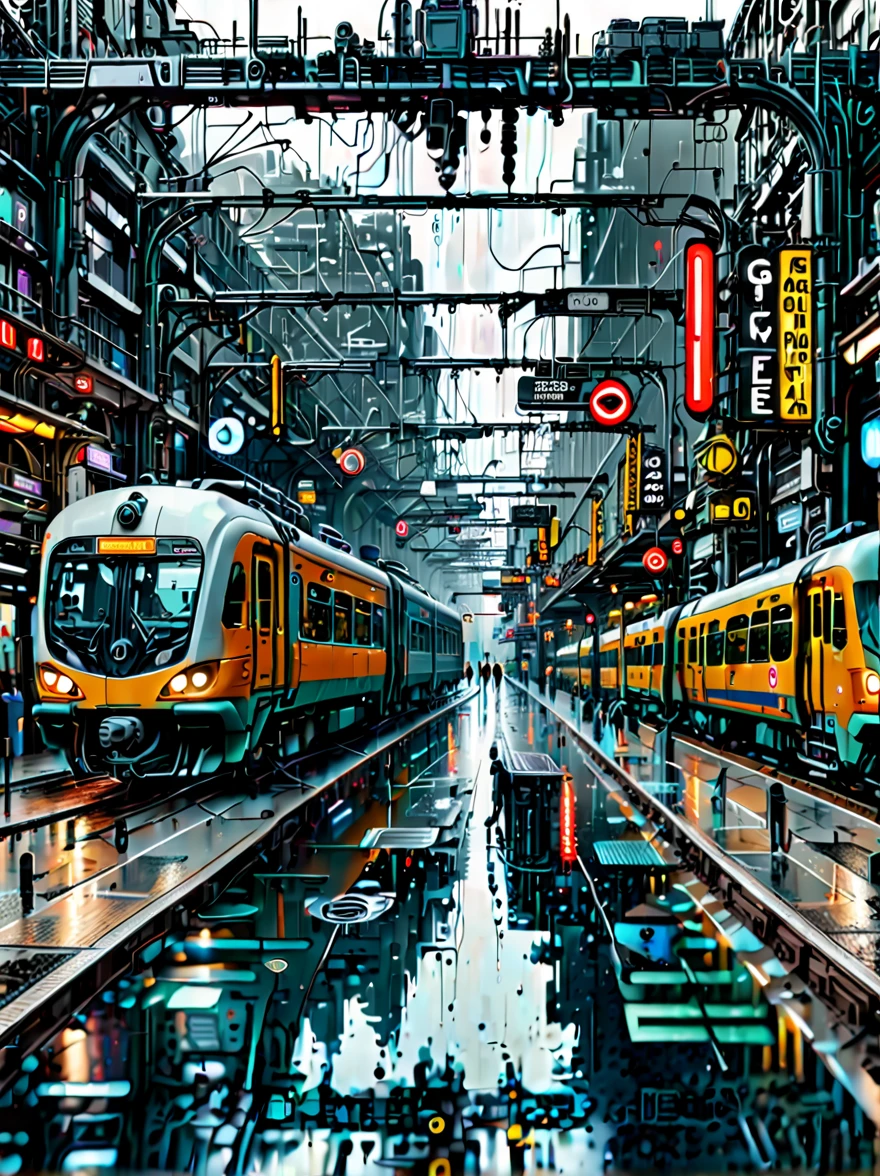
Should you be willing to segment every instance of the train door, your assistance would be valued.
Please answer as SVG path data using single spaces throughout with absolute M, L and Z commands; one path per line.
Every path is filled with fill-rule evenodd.
M 699 659 L 699 646 L 698 627 L 697 623 L 690 623 L 687 628 L 686 657 L 686 672 L 685 676 L 689 701 L 700 701 L 703 694 L 702 687 L 702 666 Z
M 252 583 L 254 606 L 252 614 L 255 668 L 254 689 L 270 689 L 273 684 L 273 673 L 275 661 L 274 644 L 276 621 L 276 573 L 272 547 L 255 546 L 253 558 Z
M 699 622 L 697 657 L 694 667 L 694 685 L 696 702 L 705 703 L 707 699 L 707 694 L 705 677 L 706 655 L 706 621 Z
M 704 699 L 710 704 L 718 704 L 723 701 L 726 695 L 725 670 L 724 660 L 725 654 L 725 634 L 718 619 L 712 619 L 708 624 L 705 640 L 704 677 Z
M 843 598 L 827 581 L 827 577 L 812 577 L 807 586 L 807 611 L 809 634 L 805 664 L 805 693 L 810 713 L 810 726 L 808 734 L 808 754 L 815 758 L 826 758 L 829 748 L 836 753 L 836 712 L 840 703 L 836 688 L 846 681 L 842 669 L 842 652 L 847 640 Z
M 289 677 L 286 686 L 293 693 L 299 685 L 302 671 L 300 636 L 300 620 L 302 604 L 302 592 L 303 586 L 301 578 L 297 573 L 289 573 L 287 577 L 287 624 L 284 638 L 290 653 Z

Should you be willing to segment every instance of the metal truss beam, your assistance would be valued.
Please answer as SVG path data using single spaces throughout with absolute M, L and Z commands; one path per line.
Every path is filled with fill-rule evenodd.
M 484 437 L 495 431 L 533 431 L 540 427 L 545 410 L 535 409 L 535 419 L 488 422 L 415 422 L 407 420 L 359 425 L 338 424 L 322 426 L 322 432 L 348 435 L 362 432 L 369 434 L 385 432 L 430 432 L 436 435 L 434 439 L 449 436 L 458 439 Z M 608 434 L 631 434 L 656 432 L 654 425 L 626 422 L 612 429 L 597 424 L 592 420 L 553 422 L 551 431 L 569 433 L 593 432 Z M 625 370 L 625 365 L 613 365 L 618 370 Z M 585 404 L 583 410 L 588 410 Z
M 81 60 L 19 58 L 0 61 L 0 87 L 9 90 L 39 89 L 49 96 L 78 102 L 130 96 L 148 103 L 164 102 L 213 106 L 292 105 L 304 113 L 383 113 L 423 109 L 434 97 L 452 98 L 459 109 L 482 110 L 510 105 L 546 108 L 596 108 L 611 117 L 693 117 L 706 108 L 746 103 L 754 86 L 787 91 L 799 89 L 811 100 L 818 67 L 829 85 L 856 83 L 877 90 L 878 53 L 825 52 L 818 66 L 813 54 L 791 54 L 789 85 L 770 80 L 768 63 L 747 59 L 719 60 L 714 52 L 698 56 L 626 58 L 487 56 L 448 60 L 396 56 L 355 57 L 329 53 L 318 58 L 300 56 L 289 47 L 233 56 L 207 54 L 117 59 L 96 58 Z M 664 104 L 657 104 L 658 90 L 663 92 Z
M 624 190 L 611 190 L 598 193 L 572 192 L 515 193 L 509 192 L 454 194 L 441 192 L 425 195 L 374 195 L 326 193 L 304 190 L 289 193 L 275 192 L 268 188 L 258 195 L 226 195 L 211 193 L 139 191 L 136 195 L 137 200 L 146 205 L 178 204 L 207 210 L 271 208 L 295 211 L 302 209 L 369 213 L 398 211 L 403 212 L 490 210 L 504 211 L 546 209 L 556 210 L 593 208 L 602 209 L 623 208 L 648 212 L 670 203 L 688 203 L 689 194 L 639 194 Z

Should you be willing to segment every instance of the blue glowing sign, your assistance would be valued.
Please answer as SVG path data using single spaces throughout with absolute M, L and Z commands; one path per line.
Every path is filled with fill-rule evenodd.
M 861 433 L 861 452 L 863 460 L 868 467 L 875 469 L 880 469 L 880 417 L 875 417 L 863 423 Z
M 224 417 L 215 421 L 211 426 L 209 432 L 209 446 L 212 451 L 219 454 L 230 455 L 237 453 L 243 446 L 245 438 L 244 428 L 241 421 L 234 417 Z

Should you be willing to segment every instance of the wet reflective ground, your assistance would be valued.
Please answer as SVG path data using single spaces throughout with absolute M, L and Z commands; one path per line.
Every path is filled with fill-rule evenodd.
M 0 1136 L 1 1173 L 19 1166 L 71 1171 L 92 1165 L 195 1173 L 556 1172 L 785 1170 L 872 1171 L 874 1081 L 840 1049 L 840 1032 L 829 1015 L 754 937 L 730 924 L 722 906 L 692 877 L 667 863 L 651 826 L 620 796 L 597 784 L 583 753 L 553 718 L 513 688 L 491 689 L 349 782 L 332 804 L 316 804 L 265 846 L 258 861 L 226 880 L 177 931 L 138 955 L 132 972 L 60 1034 L 0 1113 L 15 1128 Z M 525 793 L 490 772 L 492 743 L 508 751 L 545 752 L 565 773 Z M 563 862 L 573 817 L 577 840 L 577 860 Z

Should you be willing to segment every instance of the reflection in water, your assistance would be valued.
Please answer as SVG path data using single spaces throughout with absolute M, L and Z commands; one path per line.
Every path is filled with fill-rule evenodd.
M 827 1010 L 694 877 L 674 864 L 655 828 L 623 798 L 597 784 L 582 753 L 551 720 L 504 688 L 496 715 L 492 690 L 345 783 L 331 799 L 311 798 L 300 823 L 283 829 L 254 862 L 200 902 L 190 920 L 136 954 L 134 966 L 44 1051 L 36 1069 L 23 1074 L 3 1113 L 17 1122 L 0 1140 L 4 1173 L 22 1166 L 70 1171 L 91 1165 L 192 1172 L 199 1176 L 251 1173 L 471 1172 L 783 1169 L 868 1170 L 872 1164 L 876 1089 L 866 1070 L 847 1059 Z M 489 747 L 503 734 L 511 751 L 547 750 L 560 770 L 530 790 L 490 772 Z M 689 779 L 682 799 L 705 821 L 715 807 Z M 658 783 L 658 796 L 681 785 Z

